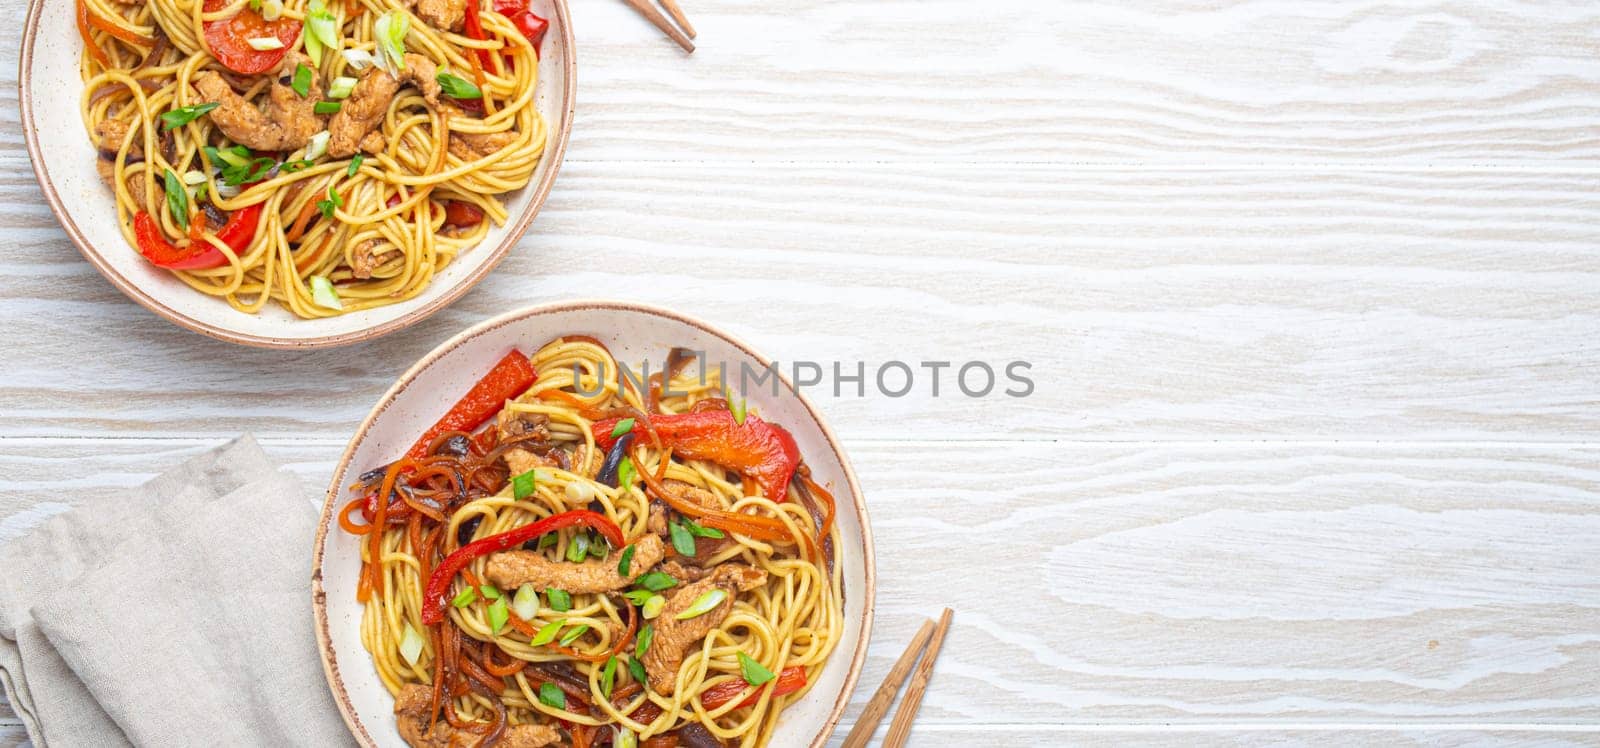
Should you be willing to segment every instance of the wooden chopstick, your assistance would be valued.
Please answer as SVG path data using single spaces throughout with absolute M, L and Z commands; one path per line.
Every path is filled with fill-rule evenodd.
M 686 34 L 671 23 L 649 0 L 626 0 L 626 2 L 679 45 L 685 51 L 691 53 L 695 50 L 695 45 Z
M 855 725 L 843 742 L 842 748 L 865 748 L 913 667 L 921 654 L 934 628 L 934 621 L 926 619 L 906 649 L 891 668 L 863 710 Z
M 661 4 L 677 24 L 690 38 L 695 38 L 697 33 L 675 0 L 661 0 Z
M 918 710 L 932 672 L 936 659 L 949 626 L 953 611 L 947 607 L 941 615 L 937 628 L 922 659 L 918 664 L 914 675 L 907 689 L 905 698 L 896 712 L 883 745 L 886 748 L 901 748 L 908 739 L 912 724 Z

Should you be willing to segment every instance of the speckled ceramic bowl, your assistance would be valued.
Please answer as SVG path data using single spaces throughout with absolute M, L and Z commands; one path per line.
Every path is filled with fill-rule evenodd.
M 573 302 L 518 310 L 476 325 L 439 346 L 401 375 L 361 424 L 333 472 L 315 544 L 312 589 L 316 629 L 330 687 L 355 737 L 365 746 L 403 746 L 393 715 L 393 699 L 379 679 L 359 636 L 362 607 L 354 598 L 360 564 L 359 539 L 338 529 L 336 511 L 350 500 L 347 488 L 361 472 L 395 460 L 499 359 L 515 347 L 528 353 L 564 333 L 596 336 L 622 361 L 660 361 L 673 345 L 704 351 L 711 362 L 725 362 L 730 371 L 747 362 L 757 372 L 770 361 L 713 326 L 669 311 L 617 302 Z M 815 478 L 834 493 L 837 500 L 836 561 L 842 567 L 845 599 L 843 638 L 822 671 L 819 682 L 805 697 L 785 710 L 771 745 L 775 748 L 820 747 L 826 742 L 844 711 L 864 661 L 872 623 L 875 582 L 873 547 L 864 502 L 849 463 L 819 412 L 784 379 L 781 396 L 751 392 L 751 403 L 764 418 L 789 428 Z
M 257 315 L 237 312 L 220 299 L 197 292 L 166 271 L 150 265 L 120 234 L 114 198 L 95 172 L 96 153 L 78 111 L 82 86 L 77 68 L 82 45 L 75 26 L 74 3 L 67 0 L 32 0 L 23 32 L 19 76 L 22 127 L 33 167 L 49 206 L 76 247 L 115 286 L 138 303 L 181 326 L 216 338 L 254 346 L 285 348 L 330 347 L 367 340 L 406 327 L 444 308 L 488 274 L 508 253 L 529 226 L 550 192 L 570 135 L 575 97 L 574 41 L 566 0 L 532 0 L 529 7 L 549 20 L 551 27 L 543 43 L 536 102 L 550 126 L 544 158 L 527 186 L 507 197 L 508 223 L 490 230 L 484 241 L 455 260 L 416 298 L 384 307 L 323 319 L 303 320 L 271 302 Z

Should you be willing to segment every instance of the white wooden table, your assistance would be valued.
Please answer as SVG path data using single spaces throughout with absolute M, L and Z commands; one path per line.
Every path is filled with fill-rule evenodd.
M 449 334 L 491 314 L 532 302 L 592 294 L 668 305 L 722 323 L 780 359 L 1030 359 L 1039 388 L 1031 398 L 822 398 L 820 404 L 847 442 L 868 496 L 880 554 L 877 635 L 850 720 L 921 619 L 949 603 L 959 612 L 914 734 L 913 745 L 1600 742 L 1600 110 L 1600 6 L 1590 2 L 957 2 L 684 0 L 703 48 L 688 58 L 618 1 L 576 0 L 580 104 L 570 152 L 548 206 L 515 254 L 482 286 L 428 323 L 364 346 L 305 354 L 247 350 L 186 333 L 125 300 L 77 255 L 38 198 L 17 125 L 15 44 L 0 45 L 0 413 L 0 491 L 35 496 L 138 481 L 246 429 L 320 487 L 353 426 L 397 372 Z M 23 740 L 15 719 L 0 705 L 0 746 Z M 2 20 L 20 29 L 24 3 L 6 0 Z M 54 509 L 0 523 L 11 534 Z

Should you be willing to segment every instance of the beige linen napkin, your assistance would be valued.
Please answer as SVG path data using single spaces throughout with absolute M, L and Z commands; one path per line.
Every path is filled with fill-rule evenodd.
M 189 460 L 139 488 L 80 504 L 0 547 L 0 683 L 37 746 L 206 745 L 347 745 L 351 743 L 323 677 L 310 613 L 309 562 L 318 514 L 295 479 L 277 467 L 248 436 Z

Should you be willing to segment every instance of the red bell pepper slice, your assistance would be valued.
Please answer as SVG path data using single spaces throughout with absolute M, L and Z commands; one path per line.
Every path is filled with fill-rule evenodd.
M 735 471 L 755 481 L 769 500 L 782 501 L 786 499 L 788 484 L 799 464 L 799 450 L 792 436 L 782 427 L 768 423 L 754 415 L 748 415 L 741 426 L 730 411 L 718 410 L 666 415 L 652 415 L 650 421 L 662 441 L 673 449 L 675 454 L 692 459 L 708 460 Z M 608 418 L 594 423 L 592 427 L 596 441 L 601 448 L 608 450 L 615 440 L 611 433 L 620 419 Z
M 206 47 L 216 59 L 232 71 L 243 74 L 259 74 L 276 68 L 290 49 L 294 49 L 299 41 L 302 25 L 300 21 L 286 17 L 268 22 L 256 11 L 244 7 L 232 17 L 203 23 Z M 257 50 L 249 45 L 248 39 L 274 37 L 283 43 L 283 48 L 271 50 Z M 228 0 L 206 0 L 202 8 L 208 13 L 226 7 Z
M 535 50 L 536 54 L 540 52 L 542 42 L 548 31 L 549 25 L 547 20 L 528 9 L 526 0 L 495 0 L 493 6 L 495 11 L 507 17 L 522 33 Z
M 485 216 L 483 211 L 471 203 L 460 201 L 451 200 L 444 202 L 445 214 L 444 227 L 469 227 L 474 226 L 482 222 Z
M 192 242 L 187 248 L 179 248 L 167 241 L 155 219 L 141 210 L 134 217 L 135 235 L 140 253 L 151 263 L 163 268 L 189 270 L 214 268 L 227 264 L 228 260 L 222 251 L 206 242 Z M 234 211 L 216 235 L 219 240 L 233 249 L 236 255 L 242 254 L 254 238 L 262 209 L 260 203 Z
M 472 431 L 496 414 L 503 406 L 505 402 L 518 396 L 536 381 L 537 373 L 528 357 L 519 351 L 513 350 L 503 358 L 461 398 L 450 409 L 443 417 L 423 434 L 406 454 L 413 458 L 427 457 L 429 445 L 441 434 L 452 431 Z
M 482 28 L 479 13 L 479 0 L 468 0 L 465 10 L 464 31 L 468 38 L 481 41 L 487 38 Z M 491 65 L 490 51 L 480 49 L 475 53 L 484 69 Z
M 807 682 L 805 666 L 792 666 L 783 669 L 773 683 L 754 690 L 734 708 L 744 708 L 754 705 L 759 700 L 762 690 L 770 686 L 773 690 L 773 698 L 789 695 L 803 688 Z M 750 686 L 742 680 L 728 680 L 706 689 L 701 695 L 702 704 L 709 710 L 715 710 L 742 694 Z
M 460 548 L 442 560 L 429 577 L 424 593 L 421 619 L 426 626 L 443 622 L 452 584 L 456 575 L 478 557 L 511 549 L 547 533 L 574 526 L 585 526 L 602 534 L 614 548 L 622 548 L 626 544 L 620 527 L 603 515 L 585 510 L 574 510 L 552 516 L 510 531 L 476 541 Z

